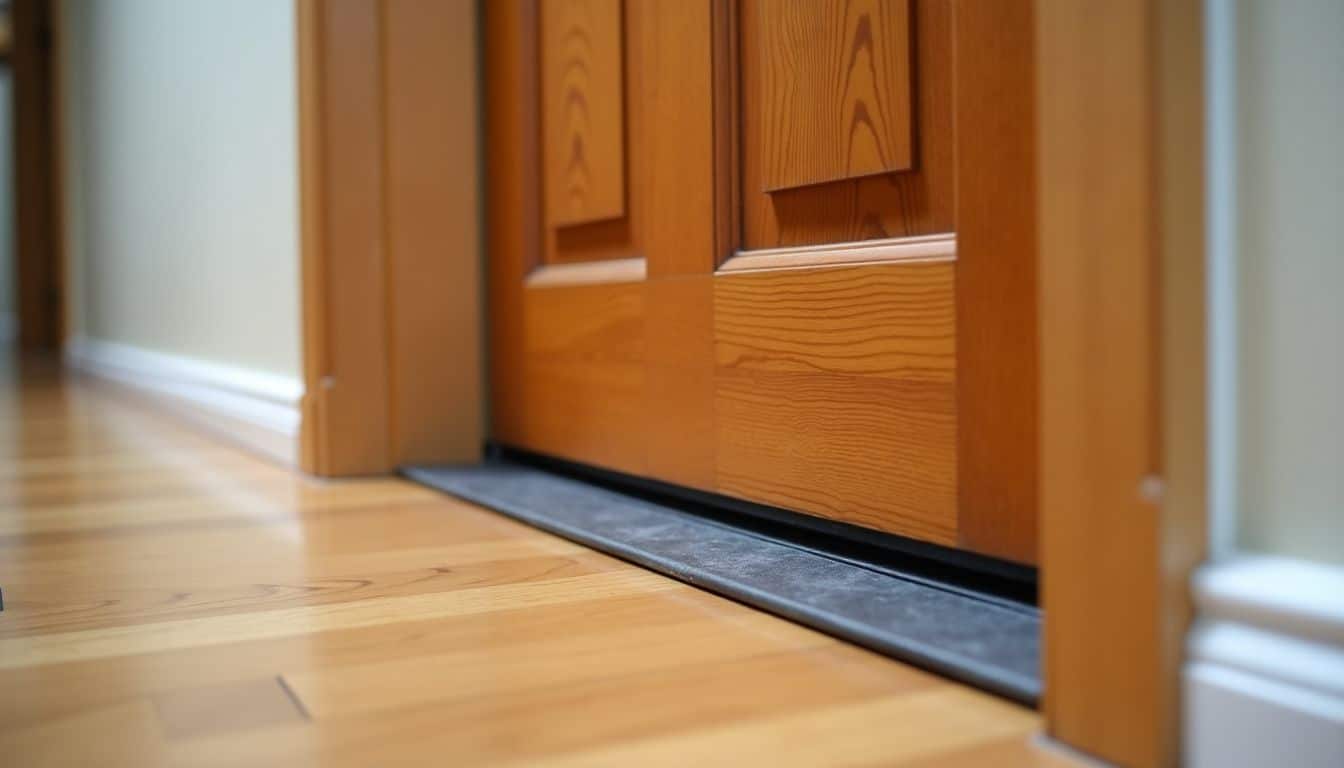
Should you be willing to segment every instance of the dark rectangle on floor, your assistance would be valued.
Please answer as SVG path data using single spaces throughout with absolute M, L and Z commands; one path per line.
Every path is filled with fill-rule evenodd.
M 404 468 L 407 477 L 450 494 L 499 511 L 530 524 L 686 582 L 710 590 L 908 662 L 1033 706 L 1040 697 L 1039 659 L 1040 613 L 1035 608 L 932 584 L 925 578 L 908 578 L 745 531 L 677 509 L 529 467 L 506 463 L 489 463 L 484 465 Z

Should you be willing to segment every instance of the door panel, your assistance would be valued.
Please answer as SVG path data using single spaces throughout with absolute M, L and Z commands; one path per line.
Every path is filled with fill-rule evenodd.
M 625 212 L 623 51 L 623 27 L 620 0 L 562 0 L 545 4 L 541 9 L 542 45 L 542 75 L 546 208 L 548 224 L 556 228 L 622 217 Z
M 1031 228 L 1001 220 L 1029 213 L 1031 151 L 1018 122 L 1030 102 L 1031 62 L 1010 54 L 1030 25 L 1029 6 L 940 0 L 865 0 L 849 3 L 789 0 L 596 2 L 545 0 L 487 5 L 488 107 L 490 154 L 493 438 L 509 445 L 927 541 L 1029 562 L 1035 554 L 1021 534 L 1034 531 L 1034 457 L 1007 456 L 1023 440 L 1021 412 L 1034 413 L 1034 350 L 1017 337 L 1035 333 Z M 588 94 L 620 92 L 621 142 L 606 141 L 600 151 L 624 161 L 600 183 L 553 159 L 611 129 L 592 126 L 556 105 L 557 67 L 608 66 L 619 42 L 620 72 L 562 87 Z M 546 51 L 567 35 L 603 38 L 565 64 Z M 952 40 L 978 46 L 963 71 L 989 85 L 962 84 Z M 970 248 L 957 231 L 963 210 L 975 215 Z M 996 132 L 992 150 L 968 145 L 989 128 Z M 953 164 L 957 146 L 977 158 L 974 169 Z M 580 13 L 562 34 L 547 26 L 578 8 Z M 572 200 L 553 208 L 554 188 L 573 191 Z M 611 204 L 614 189 L 624 190 L 623 207 Z M 1015 294 L 996 299 L 994 281 Z
M 540 94 L 528 94 L 540 104 L 541 167 L 535 171 L 542 190 L 543 232 L 546 246 L 540 261 L 547 265 L 575 264 L 606 260 L 643 258 L 640 235 L 643 200 L 650 187 L 644 167 L 646 128 L 640 103 L 643 70 L 638 41 L 631 33 L 641 19 L 627 17 L 622 0 L 550 0 L 528 6 L 540 41 L 532 56 L 540 74 Z
M 645 448 L 648 466 L 647 474 L 665 481 L 707 490 L 716 489 L 718 454 L 716 442 L 714 335 L 714 277 L 707 272 L 699 275 L 662 277 L 646 282 L 646 367 Z
M 953 268 L 949 260 L 913 264 L 767 270 L 724 275 L 714 281 L 717 435 L 719 492 L 945 544 L 956 544 L 955 409 L 955 359 Z
M 764 191 L 770 192 L 909 169 L 912 161 L 912 130 L 909 8 L 906 0 L 815 0 L 803 3 L 786 0 L 754 0 L 746 4 L 752 43 L 744 48 L 749 76 L 760 85 L 756 112 L 750 116 L 760 147 Z
M 770 10 L 780 6 L 811 8 L 821 15 L 834 4 L 775 0 L 743 0 L 740 12 L 741 80 L 743 248 L 754 249 L 799 246 L 913 236 L 953 231 L 953 154 L 952 5 L 948 2 L 895 3 L 885 18 L 896 16 L 905 8 L 907 49 L 900 54 L 913 65 L 900 80 L 893 74 L 880 81 L 882 88 L 874 98 L 893 123 L 909 126 L 909 158 L 902 171 L 855 178 L 840 176 L 828 183 L 781 189 L 771 185 L 772 154 L 778 131 L 773 125 L 774 101 L 787 100 L 791 94 L 773 95 L 781 86 L 768 84 L 771 67 L 764 57 L 776 18 L 787 14 Z M 834 130 L 824 137 L 809 138 L 807 152 L 820 156 L 843 155 L 849 143 Z M 836 69 L 825 58 L 800 58 L 792 66 L 817 78 L 834 79 Z M 901 31 L 871 20 L 866 27 L 874 37 L 872 47 Z M 869 45 L 854 23 L 846 46 L 855 52 Z M 893 46 L 887 45 L 884 59 L 898 58 Z M 857 7 L 885 9 L 887 2 Z M 907 83 L 904 97 L 898 84 Z
M 957 194 L 958 400 L 962 427 L 958 440 L 961 545 L 981 552 L 1034 563 L 1037 550 L 1038 377 L 1037 372 L 1037 242 L 1034 57 L 1034 26 L 1029 3 L 972 2 L 958 7 L 955 45 L 957 52 Z
M 492 136 L 507 136 L 509 149 L 491 156 L 492 201 L 517 212 L 492 214 L 492 229 L 502 229 L 492 250 L 492 304 L 499 315 L 493 336 L 493 437 L 532 450 L 627 472 L 712 487 L 712 390 L 707 386 L 713 365 L 709 281 L 714 259 L 715 226 L 711 15 L 709 3 L 635 2 L 604 5 L 604 11 L 620 18 L 625 109 L 622 122 L 628 154 L 625 214 L 616 219 L 561 224 L 539 207 L 538 190 L 547 189 L 555 166 L 527 150 L 527 136 L 548 137 L 548 123 L 568 117 L 547 109 L 536 80 L 529 84 L 528 73 L 538 71 L 541 84 L 547 81 L 538 41 L 552 3 L 521 2 L 492 7 L 487 17 L 494 71 L 512 78 L 508 89 L 491 84 L 487 97 Z M 541 248 L 522 233 L 539 228 Z M 702 396 L 691 396 L 696 379 L 704 382 Z M 687 312 L 698 294 L 701 311 Z M 698 287 L 685 288 L 692 275 Z
M 642 287 L 637 283 L 539 286 L 528 289 L 525 316 L 525 359 L 522 375 L 527 416 L 519 441 L 535 450 L 565 456 L 582 457 L 585 461 L 637 474 L 646 471 L 642 448 L 645 438 L 639 426 L 644 408 L 644 304 Z

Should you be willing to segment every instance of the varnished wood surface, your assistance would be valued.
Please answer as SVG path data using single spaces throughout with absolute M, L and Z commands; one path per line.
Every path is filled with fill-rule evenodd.
M 490 438 L 507 441 L 520 439 L 527 423 L 526 398 L 522 369 L 526 356 L 523 316 L 526 310 L 525 277 L 540 264 L 550 239 L 542 237 L 542 221 L 539 98 L 538 35 L 535 1 L 512 3 L 490 3 L 483 6 L 484 127 L 486 216 L 488 324 L 490 403 Z
M 385 473 L 401 463 L 468 460 L 478 455 L 484 431 L 481 332 L 477 76 L 474 1 L 460 0 L 426 3 L 403 0 L 374 4 L 358 0 L 299 0 L 297 7 L 300 182 L 305 396 L 302 407 L 302 466 L 311 473 L 333 476 Z
M 743 235 L 742 249 L 787 247 L 940 233 L 954 231 L 953 1 L 949 0 L 917 0 L 909 4 L 910 65 L 913 69 L 909 102 L 911 113 L 904 118 L 911 131 L 911 162 L 908 170 L 769 192 L 769 144 L 762 139 L 763 122 L 776 107 L 765 90 L 759 58 L 764 47 L 760 0 L 744 0 L 740 4 L 741 151 L 742 165 L 741 198 Z M 803 2 L 791 5 L 818 13 L 847 4 Z M 825 62 L 797 61 L 795 66 L 826 67 Z
M 956 365 L 951 261 L 891 265 L 778 270 L 723 275 L 714 280 L 718 491 L 945 545 L 956 542 L 956 494 L 954 377 Z
M 1037 3 L 1038 143 L 1040 154 L 1041 553 L 1043 564 L 1045 714 L 1054 737 L 1119 765 L 1175 766 L 1181 764 L 1181 672 L 1190 613 L 1189 572 L 1205 555 L 1204 445 L 1203 306 L 1203 4 L 1193 0 L 1086 8 L 1069 0 Z M 1105 66 L 1094 66 L 1099 49 L 1107 51 Z
M 957 294 L 959 537 L 962 546 L 986 554 L 1026 563 L 1037 563 L 1038 507 L 1038 420 L 1036 155 L 1033 3 L 1025 2 L 984 2 L 965 0 L 956 11 L 957 204 L 958 254 L 956 289 Z
M 713 19 L 716 10 L 713 3 L 682 2 L 635 2 L 626 4 L 629 27 L 638 43 L 645 86 L 637 103 L 647 129 L 644 153 L 647 166 L 642 178 L 645 234 L 643 252 L 649 261 L 649 275 L 655 278 L 706 274 L 714 267 L 716 230 L 715 145 Z
M 85 384 L 62 384 L 49 369 L 8 376 L 0 395 L 0 471 L 6 496 L 0 518 L 0 581 L 6 601 L 0 616 L 0 747 L 9 766 L 76 765 L 694 764 L 1059 765 L 1063 760 L 1036 747 L 1034 713 L 398 480 L 315 481 L 261 462 Z
M 396 464 L 391 445 L 389 347 L 388 266 L 380 251 L 384 230 L 380 57 L 381 33 L 378 8 L 359 0 L 305 0 L 298 5 L 300 184 L 305 396 L 302 403 L 302 466 L 311 473 L 333 476 L 386 472 Z
M 526 284 L 531 288 L 594 285 L 608 283 L 642 282 L 647 275 L 647 260 L 642 258 L 608 260 L 546 265 L 539 267 L 528 274 Z
M 386 213 L 384 232 L 389 291 L 383 300 L 389 319 L 391 448 L 394 464 L 467 461 L 478 457 L 485 430 L 482 331 L 480 194 L 478 117 L 477 4 L 471 0 L 442 0 L 430 4 L 413 0 L 391 0 L 382 5 L 383 122 Z
M 589 462 L 635 474 L 646 472 L 645 447 L 649 437 L 643 430 L 645 367 L 644 362 L 645 304 L 644 285 L 638 282 L 529 288 L 525 313 L 525 360 L 521 372 L 528 416 L 518 438 L 521 444 L 544 453 L 582 458 Z
M 952 260 L 957 254 L 956 235 L 945 234 L 918 237 L 772 249 L 764 249 L 742 252 L 725 261 L 719 268 L 719 273 L 776 269 L 886 263 L 903 261 Z
M 855 2 L 829 2 L 786 0 L 748 0 L 759 35 L 750 53 L 760 81 L 760 110 L 753 115 L 751 140 L 760 142 L 764 168 L 763 187 L 766 192 L 908 169 L 912 163 L 911 38 L 909 0 L 859 0 Z
M 491 4 L 486 10 L 490 127 L 494 393 L 492 438 L 520 448 L 1034 564 L 1034 300 L 1030 60 L 1017 44 L 1030 44 L 1027 6 L 921 0 L 912 4 L 776 4 L 771 3 L 628 3 L 623 7 L 630 205 L 622 218 L 555 229 L 539 213 L 539 195 L 551 170 L 542 161 L 540 38 L 545 26 L 532 2 Z M 910 170 L 762 194 L 767 156 L 761 136 L 763 63 L 814 70 L 834 64 L 826 33 L 854 38 L 859 59 L 896 55 L 883 48 L 898 31 L 915 66 L 908 101 L 917 161 Z M 770 34 L 807 36 L 811 52 L 791 63 L 764 56 Z M 966 270 L 960 270 L 952 185 L 960 180 L 971 239 Z M 958 171 L 953 163 L 955 108 L 964 112 L 969 166 Z M 967 42 L 965 73 L 953 66 L 955 38 Z M 969 354 L 963 381 L 959 353 L 964 342 Z M 739 244 L 735 226 L 744 216 L 746 238 Z
M 621 217 L 625 211 L 623 54 L 622 0 L 550 0 L 540 5 L 544 149 L 543 154 L 548 226 L 558 227 Z
M 659 436 L 644 443 L 648 474 L 665 481 L 710 490 L 717 489 L 718 447 L 716 439 L 714 327 L 714 279 L 709 275 L 657 279 L 646 284 L 645 367 L 644 434 Z

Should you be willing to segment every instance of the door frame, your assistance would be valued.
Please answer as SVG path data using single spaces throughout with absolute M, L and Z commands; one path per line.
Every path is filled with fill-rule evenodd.
M 12 76 L 13 145 L 15 240 L 13 275 L 18 347 L 25 351 L 54 351 L 60 348 L 66 332 L 61 178 L 62 148 L 60 77 L 57 66 L 61 41 L 59 4 L 46 0 L 17 0 L 10 6 L 11 42 L 2 65 L 8 67 Z
M 1206 452 L 1203 3 L 1199 0 L 1155 0 L 1094 4 L 1063 0 L 1037 0 L 1038 143 L 1040 155 L 1041 458 L 1042 602 L 1045 613 L 1045 719 L 1050 736 L 1083 751 L 1123 765 L 1177 765 L 1181 757 L 1180 666 L 1191 616 L 1188 577 L 1207 552 Z
M 296 0 L 298 62 L 303 363 L 305 391 L 301 408 L 300 465 L 305 471 L 325 477 L 386 474 L 405 464 L 477 460 L 481 454 L 485 419 L 482 328 L 477 11 L 475 0 L 420 3 L 407 0 Z
M 1186 579 L 1206 550 L 1205 451 L 1202 2 L 1145 0 L 1092 6 L 1064 0 L 1036 0 L 1033 46 L 1037 71 L 1034 136 L 1037 150 L 1039 325 L 1027 344 L 1039 344 L 1039 465 L 1040 551 L 1045 624 L 1046 728 L 1050 736 L 1077 749 L 1123 764 L 1174 765 L 1180 757 L 1179 667 L 1190 614 Z M 324 474 L 386 471 L 398 463 L 391 445 L 391 410 L 368 409 L 368 403 L 390 402 L 387 272 L 407 265 L 401 257 L 385 261 L 330 237 L 331 193 L 356 170 L 340 164 L 377 169 L 385 141 L 381 122 L 372 119 L 353 132 L 330 132 L 340 109 L 380 108 L 382 87 L 377 81 L 352 95 L 338 82 L 359 68 L 334 66 L 341 56 L 355 59 L 383 78 L 409 76 L 405 68 L 388 75 L 379 41 L 361 40 L 358 18 L 380 30 L 382 10 L 362 0 L 300 0 L 306 377 L 312 402 L 305 404 L 305 468 Z M 489 92 L 483 114 L 494 126 L 484 157 L 493 193 L 515 201 L 509 215 L 539 221 L 538 196 L 525 182 L 525 169 L 535 166 L 534 141 L 505 126 L 531 125 L 537 105 Z M 483 68 L 524 85 L 538 76 L 508 53 L 526 30 L 485 26 Z M 491 322 L 488 331 L 496 387 L 519 385 L 499 375 L 516 369 L 507 339 L 521 332 L 517 318 Z M 487 301 L 510 303 L 523 285 L 522 259 L 490 259 Z M 363 204 L 339 210 L 367 216 L 366 231 L 377 232 L 387 179 L 377 170 L 356 192 Z M 490 225 L 492 250 L 537 251 L 538 232 Z M 316 394 L 330 375 L 350 397 Z M 470 400 L 478 416 L 485 412 L 479 394 Z M 488 219 L 505 214 L 497 205 L 484 211 Z

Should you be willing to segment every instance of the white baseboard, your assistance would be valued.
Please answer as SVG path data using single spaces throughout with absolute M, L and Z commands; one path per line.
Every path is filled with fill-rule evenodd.
M 146 397 L 214 433 L 291 467 L 297 464 L 303 385 L 300 380 L 273 374 L 170 355 L 121 344 L 80 337 L 68 341 L 63 352 L 68 366 L 78 371 L 115 384 Z
M 1184 670 L 1186 763 L 1194 768 L 1252 766 L 1307 768 L 1344 766 L 1344 568 L 1277 558 L 1245 557 L 1203 568 L 1192 581 L 1199 619 L 1188 640 L 1188 662 Z

